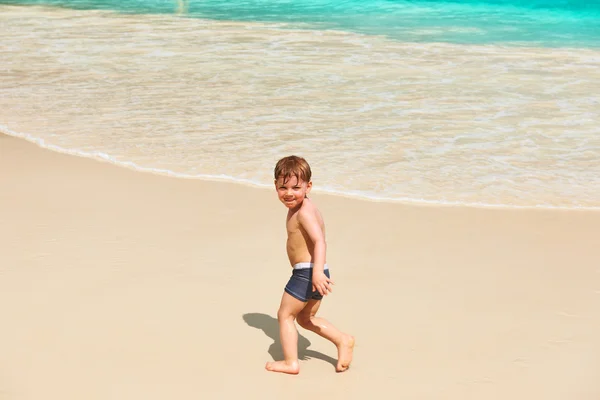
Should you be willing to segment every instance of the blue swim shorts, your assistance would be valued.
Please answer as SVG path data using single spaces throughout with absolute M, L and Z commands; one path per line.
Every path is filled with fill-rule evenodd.
M 320 300 L 324 297 L 317 291 L 312 291 L 312 283 L 313 263 L 299 263 L 294 266 L 293 272 L 285 288 L 285 292 L 297 299 L 303 302 L 307 302 L 312 299 L 316 300 Z M 325 265 L 324 272 L 327 277 L 330 278 L 330 274 L 327 265 Z

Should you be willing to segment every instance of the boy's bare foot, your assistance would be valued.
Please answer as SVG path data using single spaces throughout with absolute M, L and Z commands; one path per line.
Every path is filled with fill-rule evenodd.
M 296 361 L 289 363 L 285 361 L 276 361 L 274 362 L 267 362 L 266 367 L 265 365 L 266 370 L 274 372 L 278 372 L 290 374 L 299 374 L 299 366 L 298 361 Z
M 336 368 L 336 372 L 343 372 L 347 370 L 350 366 L 353 356 L 353 351 L 355 340 L 353 336 L 349 335 L 344 335 L 342 342 L 338 347 L 338 362 Z

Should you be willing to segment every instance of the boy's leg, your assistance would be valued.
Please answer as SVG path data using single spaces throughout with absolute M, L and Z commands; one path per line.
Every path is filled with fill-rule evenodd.
M 292 374 L 296 374 L 299 372 L 298 355 L 298 335 L 294 321 L 301 310 L 305 307 L 306 303 L 299 300 L 290 295 L 284 291 L 278 313 L 278 319 L 280 331 L 280 336 L 284 358 L 283 361 L 268 362 L 265 367 L 268 371 L 280 372 Z
M 353 336 L 344 333 L 340 331 L 325 319 L 315 316 L 321 304 L 321 300 L 309 300 L 305 307 L 298 313 L 297 318 L 298 324 L 305 329 L 312 331 L 334 343 L 338 350 L 338 362 L 336 368 L 337 372 L 342 372 L 348 369 L 352 360 L 354 343 L 355 341 Z

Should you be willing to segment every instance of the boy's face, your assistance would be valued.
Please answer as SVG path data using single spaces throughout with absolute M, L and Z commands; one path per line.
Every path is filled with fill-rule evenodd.
M 284 182 L 284 177 L 280 177 L 275 181 L 275 185 L 279 199 L 288 209 L 293 209 L 301 205 L 303 201 L 310 191 L 312 186 L 312 182 L 306 182 L 293 175 Z

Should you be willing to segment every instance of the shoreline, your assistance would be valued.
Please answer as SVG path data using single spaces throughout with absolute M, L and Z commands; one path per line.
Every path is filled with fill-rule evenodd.
M 84 158 L 106 163 L 139 172 L 179 179 L 200 180 L 210 182 L 223 182 L 261 189 L 270 189 L 271 185 L 258 183 L 248 180 L 228 176 L 224 177 L 209 175 L 191 175 L 179 174 L 169 170 L 164 170 L 140 166 L 131 161 L 123 162 L 115 160 L 109 155 L 103 153 L 93 154 L 77 150 L 73 150 L 50 144 L 46 144 L 44 139 L 28 134 L 24 134 L 13 131 L 4 125 L 0 125 L 0 136 L 3 135 L 24 140 L 46 150 L 62 154 Z M 503 204 L 457 203 L 430 201 L 411 199 L 398 199 L 382 197 L 378 198 L 364 195 L 317 188 L 313 189 L 313 193 L 350 199 L 367 202 L 397 204 L 408 206 L 425 207 L 448 207 L 509 210 L 539 210 L 600 212 L 600 206 L 587 206 L 573 207 L 544 205 L 530 206 L 511 205 Z
M 600 397 L 600 283 L 597 239 L 600 234 L 600 213 L 587 211 L 513 210 L 415 206 L 369 202 L 315 193 L 312 197 L 322 211 L 327 225 L 328 260 L 336 288 L 324 301 L 319 313 L 357 339 L 354 362 L 348 373 L 334 373 L 335 347 L 313 333 L 299 329 L 300 376 L 292 377 L 265 372 L 263 363 L 281 357 L 276 317 L 279 300 L 291 270 L 285 254 L 285 211 L 272 192 L 230 183 L 177 179 L 139 172 L 92 160 L 50 151 L 18 138 L 0 135 L 0 312 L 4 323 L 0 335 L 0 397 L 7 400 L 43 399 L 52 400 L 126 398 L 266 398 L 283 396 L 300 399 L 314 394 L 315 388 L 332 399 L 359 399 L 375 395 L 424 399 L 504 399 L 594 400 Z
M 141 165 L 191 175 L 207 174 L 240 177 L 270 186 L 270 170 L 278 155 L 296 153 L 314 161 L 315 178 L 320 178 L 319 188 L 385 201 L 447 203 L 497 207 L 553 205 L 560 208 L 599 207 L 600 170 L 594 162 L 597 145 L 595 100 L 600 74 L 593 66 L 598 52 L 568 51 L 531 51 L 427 45 L 416 46 L 374 38 L 366 40 L 323 32 L 319 35 L 236 27 L 227 24 L 203 23 L 190 19 L 109 18 L 83 12 L 8 11 L 2 14 L 8 54 L 0 68 L 7 71 L 0 108 L 0 122 L 15 132 L 27 133 L 55 144 Z M 541 79 L 533 79 L 537 70 L 545 71 Z M 83 37 L 90 39 L 87 46 L 78 46 Z M 275 114 L 271 110 L 276 103 L 282 104 Z M 239 163 L 230 162 L 233 153 Z

